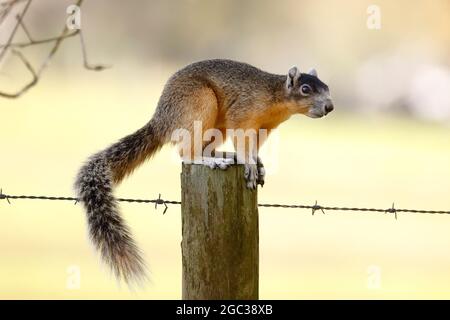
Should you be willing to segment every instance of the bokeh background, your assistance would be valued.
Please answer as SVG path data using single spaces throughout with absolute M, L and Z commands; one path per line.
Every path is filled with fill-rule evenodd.
M 232 0 L 140 1 L 97 0 L 85 1 L 82 7 L 82 25 L 90 63 L 112 64 L 112 68 L 97 73 L 83 69 L 79 40 L 74 37 L 65 41 L 37 86 L 17 100 L 0 99 L 0 185 L 7 194 L 73 195 L 72 185 L 76 172 L 86 157 L 145 124 L 152 114 L 165 81 L 174 71 L 191 62 L 211 58 L 228 58 L 247 62 L 273 73 L 284 74 L 294 64 L 304 71 L 315 66 L 321 79 L 330 86 L 336 110 L 324 119 L 312 119 L 296 116 L 280 126 L 277 137 L 265 153 L 267 159 L 275 163 L 257 197 L 264 203 L 314 204 L 389 208 L 394 201 L 397 207 L 450 210 L 450 2 L 446 0 L 425 1 L 305 0 Z M 450 215 L 399 214 L 398 220 L 391 214 L 329 212 L 312 216 L 308 210 L 260 208 L 260 297 L 264 299 L 351 298 L 450 298 Z M 144 289 L 133 292 L 118 284 L 100 262 L 88 243 L 84 215 L 81 206 L 68 202 L 17 200 L 10 204 L 0 200 L 0 298 L 90 298 L 177 299 L 181 297 L 181 229 L 180 208 L 172 204 L 166 214 L 149 204 L 121 204 L 122 211 L 149 263 L 152 280 Z M 180 165 L 173 157 L 173 150 L 167 147 L 117 188 L 116 196 L 144 198 L 180 199 Z M 65 23 L 68 0 L 38 0 L 31 5 L 25 21 L 35 38 L 58 35 Z M 0 66 L 0 91 L 13 91 L 22 86 L 29 76 L 17 59 L 9 55 Z M 370 29 L 367 25 L 369 6 L 376 4 L 380 9 L 381 29 Z M 24 50 L 32 63 L 39 64 L 46 55 L 50 44 Z M 0 40 L 4 43 L 14 22 L 10 20 L 0 27 Z M 74 271 L 80 271 L 80 286 L 73 286 Z M 17 39 L 26 39 L 22 31 Z

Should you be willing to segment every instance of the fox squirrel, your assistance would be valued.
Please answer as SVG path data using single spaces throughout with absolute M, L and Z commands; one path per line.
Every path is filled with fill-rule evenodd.
M 314 69 L 307 73 L 301 73 L 296 67 L 292 67 L 286 75 L 278 75 L 265 72 L 248 64 L 229 60 L 216 59 L 193 63 L 176 72 L 168 81 L 165 86 L 152 119 L 142 128 L 120 140 L 106 149 L 91 156 L 80 170 L 75 183 L 76 192 L 86 211 L 90 238 L 103 259 L 110 267 L 118 279 L 122 279 L 127 283 L 138 282 L 146 278 L 145 264 L 128 228 L 119 213 L 117 201 L 112 194 L 113 186 L 119 183 L 126 176 L 132 173 L 135 168 L 153 155 L 165 144 L 170 142 L 173 131 L 182 127 L 192 133 L 194 121 L 201 121 L 203 131 L 214 127 L 226 135 L 226 129 L 273 129 L 292 115 L 299 113 L 314 118 L 322 117 L 334 109 L 330 96 L 328 86 L 319 80 Z M 258 164 L 246 163 L 246 178 L 248 187 L 253 188 L 264 183 L 264 171 L 261 163 L 254 154 L 249 156 Z M 225 169 L 233 161 L 205 159 L 204 164 Z M 255 147 L 257 156 L 257 150 L 264 141 L 259 141 Z M 182 156 L 196 157 L 192 148 L 191 154 Z

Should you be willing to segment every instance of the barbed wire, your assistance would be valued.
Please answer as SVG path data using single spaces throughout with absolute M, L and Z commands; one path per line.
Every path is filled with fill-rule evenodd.
M 442 210 L 433 210 L 411 209 L 395 208 L 394 202 L 388 209 L 375 208 L 353 207 L 324 206 L 319 205 L 316 200 L 315 205 L 289 204 L 270 204 L 264 203 L 258 204 L 258 207 L 285 208 L 296 209 L 310 209 L 313 216 L 317 211 L 321 211 L 324 215 L 326 211 L 340 211 L 363 212 L 393 213 L 396 220 L 398 217 L 397 213 L 411 213 L 434 214 L 450 214 L 450 211 Z M 79 203 L 79 199 L 75 197 L 57 196 L 22 195 L 12 195 L 4 194 L 0 188 L 0 200 L 5 200 L 10 204 L 13 199 L 43 200 L 60 201 L 71 201 L 75 204 Z M 168 204 L 173 204 L 180 205 L 182 201 L 166 200 L 161 198 L 161 194 L 160 193 L 157 199 L 144 199 L 122 198 L 116 199 L 121 202 L 138 203 L 155 203 L 155 209 L 157 209 L 158 205 L 164 205 L 163 215 L 168 211 Z
M 79 199 L 75 197 L 57 196 L 50 196 L 28 195 L 11 195 L 3 194 L 2 189 L 0 189 L 0 200 L 6 199 L 6 200 L 10 205 L 11 203 L 10 199 L 17 199 L 40 200 L 63 201 L 71 201 L 75 204 L 79 203 Z M 168 208 L 167 204 L 181 204 L 181 201 L 166 200 L 162 199 L 160 193 L 158 199 L 142 199 L 120 198 L 116 199 L 121 202 L 138 203 L 154 203 L 156 210 L 158 205 L 164 205 L 164 209 L 163 214 L 165 214 Z

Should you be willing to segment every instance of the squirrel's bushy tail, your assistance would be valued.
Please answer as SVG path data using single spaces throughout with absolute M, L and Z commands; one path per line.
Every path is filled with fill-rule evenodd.
M 90 157 L 86 163 L 79 171 L 75 184 L 76 193 L 86 210 L 89 235 L 95 247 L 100 253 L 103 261 L 108 265 L 119 280 L 123 280 L 129 284 L 142 282 L 146 277 L 146 268 L 139 249 L 133 239 L 131 233 L 119 213 L 118 203 L 113 194 L 113 186 L 118 183 L 135 168 L 158 150 L 162 144 L 154 127 L 151 120 L 147 125 L 130 135 L 123 138 L 108 148 Z

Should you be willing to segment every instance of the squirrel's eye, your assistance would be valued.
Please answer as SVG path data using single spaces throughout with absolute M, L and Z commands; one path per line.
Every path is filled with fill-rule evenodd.
M 300 90 L 301 94 L 305 96 L 307 96 L 311 94 L 312 92 L 312 88 L 307 84 L 303 84 L 302 86 L 301 84 Z

